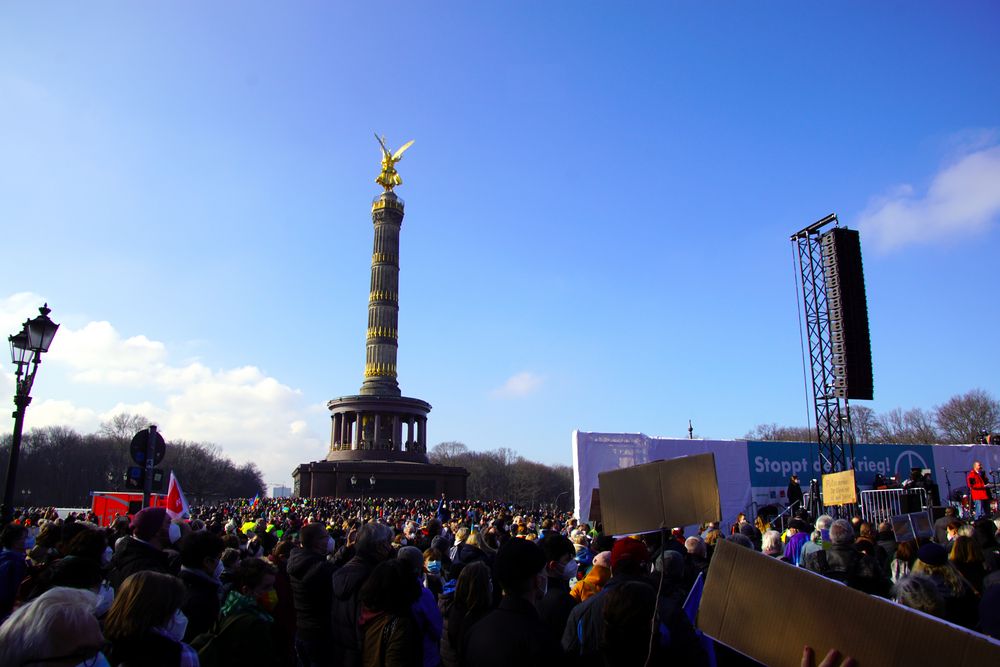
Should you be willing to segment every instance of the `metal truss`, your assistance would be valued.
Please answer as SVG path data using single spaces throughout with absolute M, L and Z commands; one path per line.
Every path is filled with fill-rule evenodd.
M 834 343 L 831 335 L 827 285 L 822 253 L 823 227 L 838 222 L 835 214 L 831 214 L 790 237 L 795 246 L 799 269 L 809 354 L 818 451 L 823 475 L 853 468 L 854 450 L 849 408 L 843 378 L 838 382 L 834 361 Z

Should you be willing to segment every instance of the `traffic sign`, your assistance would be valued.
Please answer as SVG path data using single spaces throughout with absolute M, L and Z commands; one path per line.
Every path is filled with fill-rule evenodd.
M 145 429 L 135 434 L 130 445 L 130 453 L 133 461 L 142 466 L 146 464 L 146 457 L 147 447 L 149 443 L 149 430 Z M 155 438 L 153 444 L 153 465 L 159 464 L 165 456 L 165 439 L 157 432 L 155 432 Z

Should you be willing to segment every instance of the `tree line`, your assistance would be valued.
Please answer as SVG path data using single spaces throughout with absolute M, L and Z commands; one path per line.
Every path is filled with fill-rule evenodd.
M 850 405 L 851 426 L 857 443 L 866 444 L 896 443 L 901 444 L 967 444 L 980 443 L 981 433 L 1000 434 L 1000 402 L 985 390 L 974 389 L 964 394 L 956 395 L 932 409 L 913 408 L 908 410 L 897 408 L 879 414 L 866 406 Z M 816 429 L 800 426 L 783 426 L 776 424 L 759 424 L 744 436 L 750 440 L 816 442 Z
M 136 465 L 130 457 L 129 446 L 134 434 L 150 424 L 140 415 L 120 414 L 101 425 L 97 433 L 81 434 L 70 428 L 59 426 L 34 429 L 24 434 L 20 451 L 14 500 L 15 505 L 30 506 L 87 507 L 91 505 L 90 492 L 95 491 L 126 491 L 124 476 L 128 466 Z M 265 490 L 263 476 L 254 462 L 238 465 L 223 455 L 218 445 L 175 440 L 168 442 L 163 461 L 156 466 L 164 471 L 164 494 L 171 470 L 178 476 L 189 502 L 202 502 L 235 497 L 251 497 Z M 0 479 L 6 479 L 12 436 L 8 434 L 0 440 Z
M 479 500 L 499 500 L 530 507 L 555 503 L 561 510 L 572 506 L 573 479 L 571 466 L 544 464 L 527 460 L 508 448 L 486 451 L 471 451 L 465 444 L 458 442 L 442 442 L 430 449 L 428 456 L 432 463 L 463 467 L 470 472 L 467 484 L 467 497 Z

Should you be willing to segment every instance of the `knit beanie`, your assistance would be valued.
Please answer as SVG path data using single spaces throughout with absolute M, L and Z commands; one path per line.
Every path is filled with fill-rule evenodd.
M 150 507 L 142 510 L 133 516 L 130 526 L 134 536 L 140 540 L 147 541 L 154 537 L 163 526 L 164 520 L 166 516 L 166 512 L 165 508 L 159 507 Z

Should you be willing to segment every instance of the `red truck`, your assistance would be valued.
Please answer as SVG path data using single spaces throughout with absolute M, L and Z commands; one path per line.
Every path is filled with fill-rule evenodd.
M 130 518 L 142 508 L 143 493 L 139 492 L 101 491 L 91 492 L 92 500 L 92 511 L 97 515 L 99 523 L 103 528 L 111 525 L 116 517 L 121 516 Z M 163 494 L 151 494 L 150 507 L 166 507 L 167 496 Z

